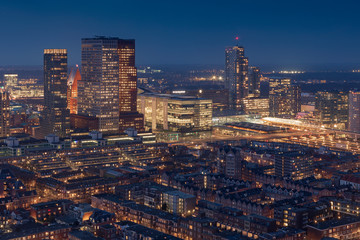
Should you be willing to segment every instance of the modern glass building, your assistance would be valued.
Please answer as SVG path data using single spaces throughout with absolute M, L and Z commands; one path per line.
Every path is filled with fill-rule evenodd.
M 360 133 L 360 91 L 350 91 L 349 96 L 349 128 L 348 126 L 349 131 Z
M 9 93 L 2 88 L 0 90 L 0 133 L 0 137 L 5 137 L 9 136 L 10 132 L 10 106 Z
M 260 81 L 261 77 L 260 68 L 258 67 L 249 67 L 249 95 L 252 97 L 260 97 Z
M 69 111 L 67 108 L 67 78 L 68 73 L 67 56 L 67 49 L 45 49 L 44 52 L 44 107 L 42 125 L 43 135 L 47 135 L 53 133 L 61 137 L 64 137 L 70 133 L 70 116 Z
M 212 100 L 194 97 L 165 94 L 145 93 L 139 95 L 138 106 L 139 111 L 144 115 L 145 121 L 145 125 L 153 130 L 161 130 L 177 132 L 182 132 L 205 131 L 211 130 L 212 122 Z
M 301 90 L 299 86 L 293 84 L 291 79 L 287 78 L 271 78 L 269 81 L 269 111 L 271 117 L 290 118 L 294 118 L 297 113 L 301 111 Z
M 230 108 L 238 110 L 242 110 L 241 99 L 247 97 L 249 93 L 248 65 L 248 58 L 244 54 L 244 48 L 239 46 L 235 46 L 233 47 L 229 47 L 225 49 L 225 86 L 229 91 L 229 102 Z
M 349 114 L 349 96 L 347 92 L 339 91 L 334 91 L 330 92 L 326 91 L 320 91 L 316 93 L 315 108 L 315 117 L 319 120 L 320 124 L 327 128 L 332 128 L 344 130 L 348 128 Z
M 87 39 L 82 39 L 82 79 L 78 83 L 78 114 L 93 117 L 97 117 L 99 121 L 99 130 L 103 132 L 117 132 L 119 128 L 119 86 L 119 67 L 118 44 L 118 38 L 89 38 Z
M 133 127 L 138 130 L 142 130 L 143 122 L 142 115 L 136 112 L 137 84 L 137 78 L 135 64 L 135 40 L 125 40 L 113 37 L 97 37 L 95 38 L 88 38 L 82 39 L 82 78 L 78 85 L 78 114 L 80 115 L 98 118 L 99 125 L 98 130 L 104 132 L 122 132 L 129 127 Z
M 246 114 L 250 114 L 259 115 L 262 117 L 268 117 L 269 115 L 269 99 L 267 98 L 246 98 L 242 99 L 242 101 L 243 109 L 245 113 Z

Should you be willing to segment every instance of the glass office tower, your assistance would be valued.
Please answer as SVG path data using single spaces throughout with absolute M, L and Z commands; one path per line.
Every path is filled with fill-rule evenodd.
M 98 37 L 82 39 L 82 79 L 78 83 L 78 114 L 84 116 L 97 117 L 99 125 L 98 130 L 104 132 L 123 132 L 126 128 L 131 127 L 135 128 L 140 132 L 143 128 L 143 116 L 136 111 L 137 87 L 137 78 L 135 64 L 135 40 L 126 40 L 110 37 Z
M 68 73 L 67 56 L 67 49 L 45 49 L 44 52 L 44 107 L 42 125 L 44 136 L 53 133 L 61 137 L 65 137 L 70 131 L 70 116 L 69 111 L 67 108 L 67 77 Z

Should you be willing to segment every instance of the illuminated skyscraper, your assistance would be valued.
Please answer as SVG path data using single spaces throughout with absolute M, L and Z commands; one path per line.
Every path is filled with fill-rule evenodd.
M 3 88 L 1 89 L 0 90 L 0 133 L 0 137 L 4 137 L 9 136 L 10 130 L 10 106 L 9 95 L 7 91 L 6 92 Z
M 347 129 L 349 118 L 349 96 L 347 92 L 339 91 L 334 91 L 330 92 L 326 91 L 321 91 L 316 93 L 315 108 L 315 114 L 317 118 L 322 125 L 327 128 L 334 128 L 343 130 Z
M 274 117 L 289 118 L 294 118 L 297 113 L 301 111 L 301 90 L 299 86 L 293 84 L 291 79 L 287 78 L 273 78 L 269 80 L 269 108 L 270 116 Z
M 349 128 L 348 126 L 349 131 L 360 133 L 360 92 L 358 91 L 350 91 L 349 96 Z
M 123 113 L 133 112 L 137 112 L 137 70 L 135 66 L 135 40 L 127 40 L 119 39 L 118 42 L 119 66 L 119 105 L 120 115 Z
M 260 95 L 260 81 L 261 77 L 260 68 L 256 67 L 249 67 L 249 96 L 254 97 L 259 97 Z
M 68 79 L 67 98 L 68 109 L 70 110 L 70 114 L 77 114 L 78 111 L 77 107 L 78 87 L 78 81 L 81 81 L 81 77 L 80 72 L 78 66 L 76 66 L 76 70 L 72 69 L 71 71 Z
M 45 49 L 44 52 L 44 106 L 42 126 L 44 136 L 53 133 L 61 137 L 65 137 L 70 131 L 70 120 L 69 111 L 67 108 L 67 70 L 68 72 L 67 63 L 67 49 Z
M 121 132 L 130 126 L 142 131 L 143 126 L 143 119 L 142 115 L 136 112 L 136 100 L 137 78 L 135 64 L 135 40 L 124 40 L 117 38 L 98 37 L 82 39 L 82 79 L 78 83 L 78 114 L 84 116 L 97 117 L 99 125 L 98 130 L 105 132 Z
M 225 49 L 225 85 L 228 90 L 229 88 L 229 102 L 230 108 L 238 110 L 242 110 L 241 99 L 247 97 L 249 93 L 248 68 L 248 59 L 244 55 L 244 47 L 235 46 L 233 47 L 229 47 Z
M 118 42 L 119 66 L 119 112 L 120 110 L 119 119 L 119 131 L 120 133 L 124 132 L 127 128 L 133 128 L 143 132 L 144 128 L 144 116 L 137 111 L 137 70 L 135 66 L 135 40 L 129 40 L 119 39 Z

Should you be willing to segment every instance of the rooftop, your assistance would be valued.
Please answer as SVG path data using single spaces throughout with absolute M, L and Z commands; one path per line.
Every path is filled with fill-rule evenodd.
M 360 222 L 360 218 L 358 217 L 354 217 L 348 216 L 340 219 L 334 219 L 317 223 L 318 224 L 314 224 L 308 225 L 309 227 L 314 228 L 321 230 L 326 230 L 324 229 L 332 228 L 344 225 Z
M 182 101 L 195 100 L 209 100 L 207 99 L 201 98 L 194 96 L 188 96 L 172 94 L 167 94 L 149 93 L 144 93 L 139 95 L 141 96 L 156 97 L 169 99 Z
M 100 240 L 104 238 L 95 237 L 92 233 L 85 231 L 73 231 L 68 234 L 71 235 L 77 238 L 77 239 L 90 240 Z

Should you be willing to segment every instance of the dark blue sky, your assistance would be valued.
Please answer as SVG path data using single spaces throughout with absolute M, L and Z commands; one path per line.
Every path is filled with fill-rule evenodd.
M 136 38 L 137 64 L 224 64 L 224 47 L 234 44 L 233 39 L 238 35 L 251 65 L 270 66 L 302 69 L 311 66 L 360 66 L 360 1 L 324 1 L 316 0 L 288 1 L 264 0 L 210 1 L 182 0 L 152 1 L 120 0 L 76 1 L 58 0 L 30 1 L 5 0 L 0 2 L 0 65 L 42 65 L 42 52 L 44 48 L 68 48 L 70 64 L 80 63 L 80 38 L 97 35 L 116 36 L 123 38 Z

